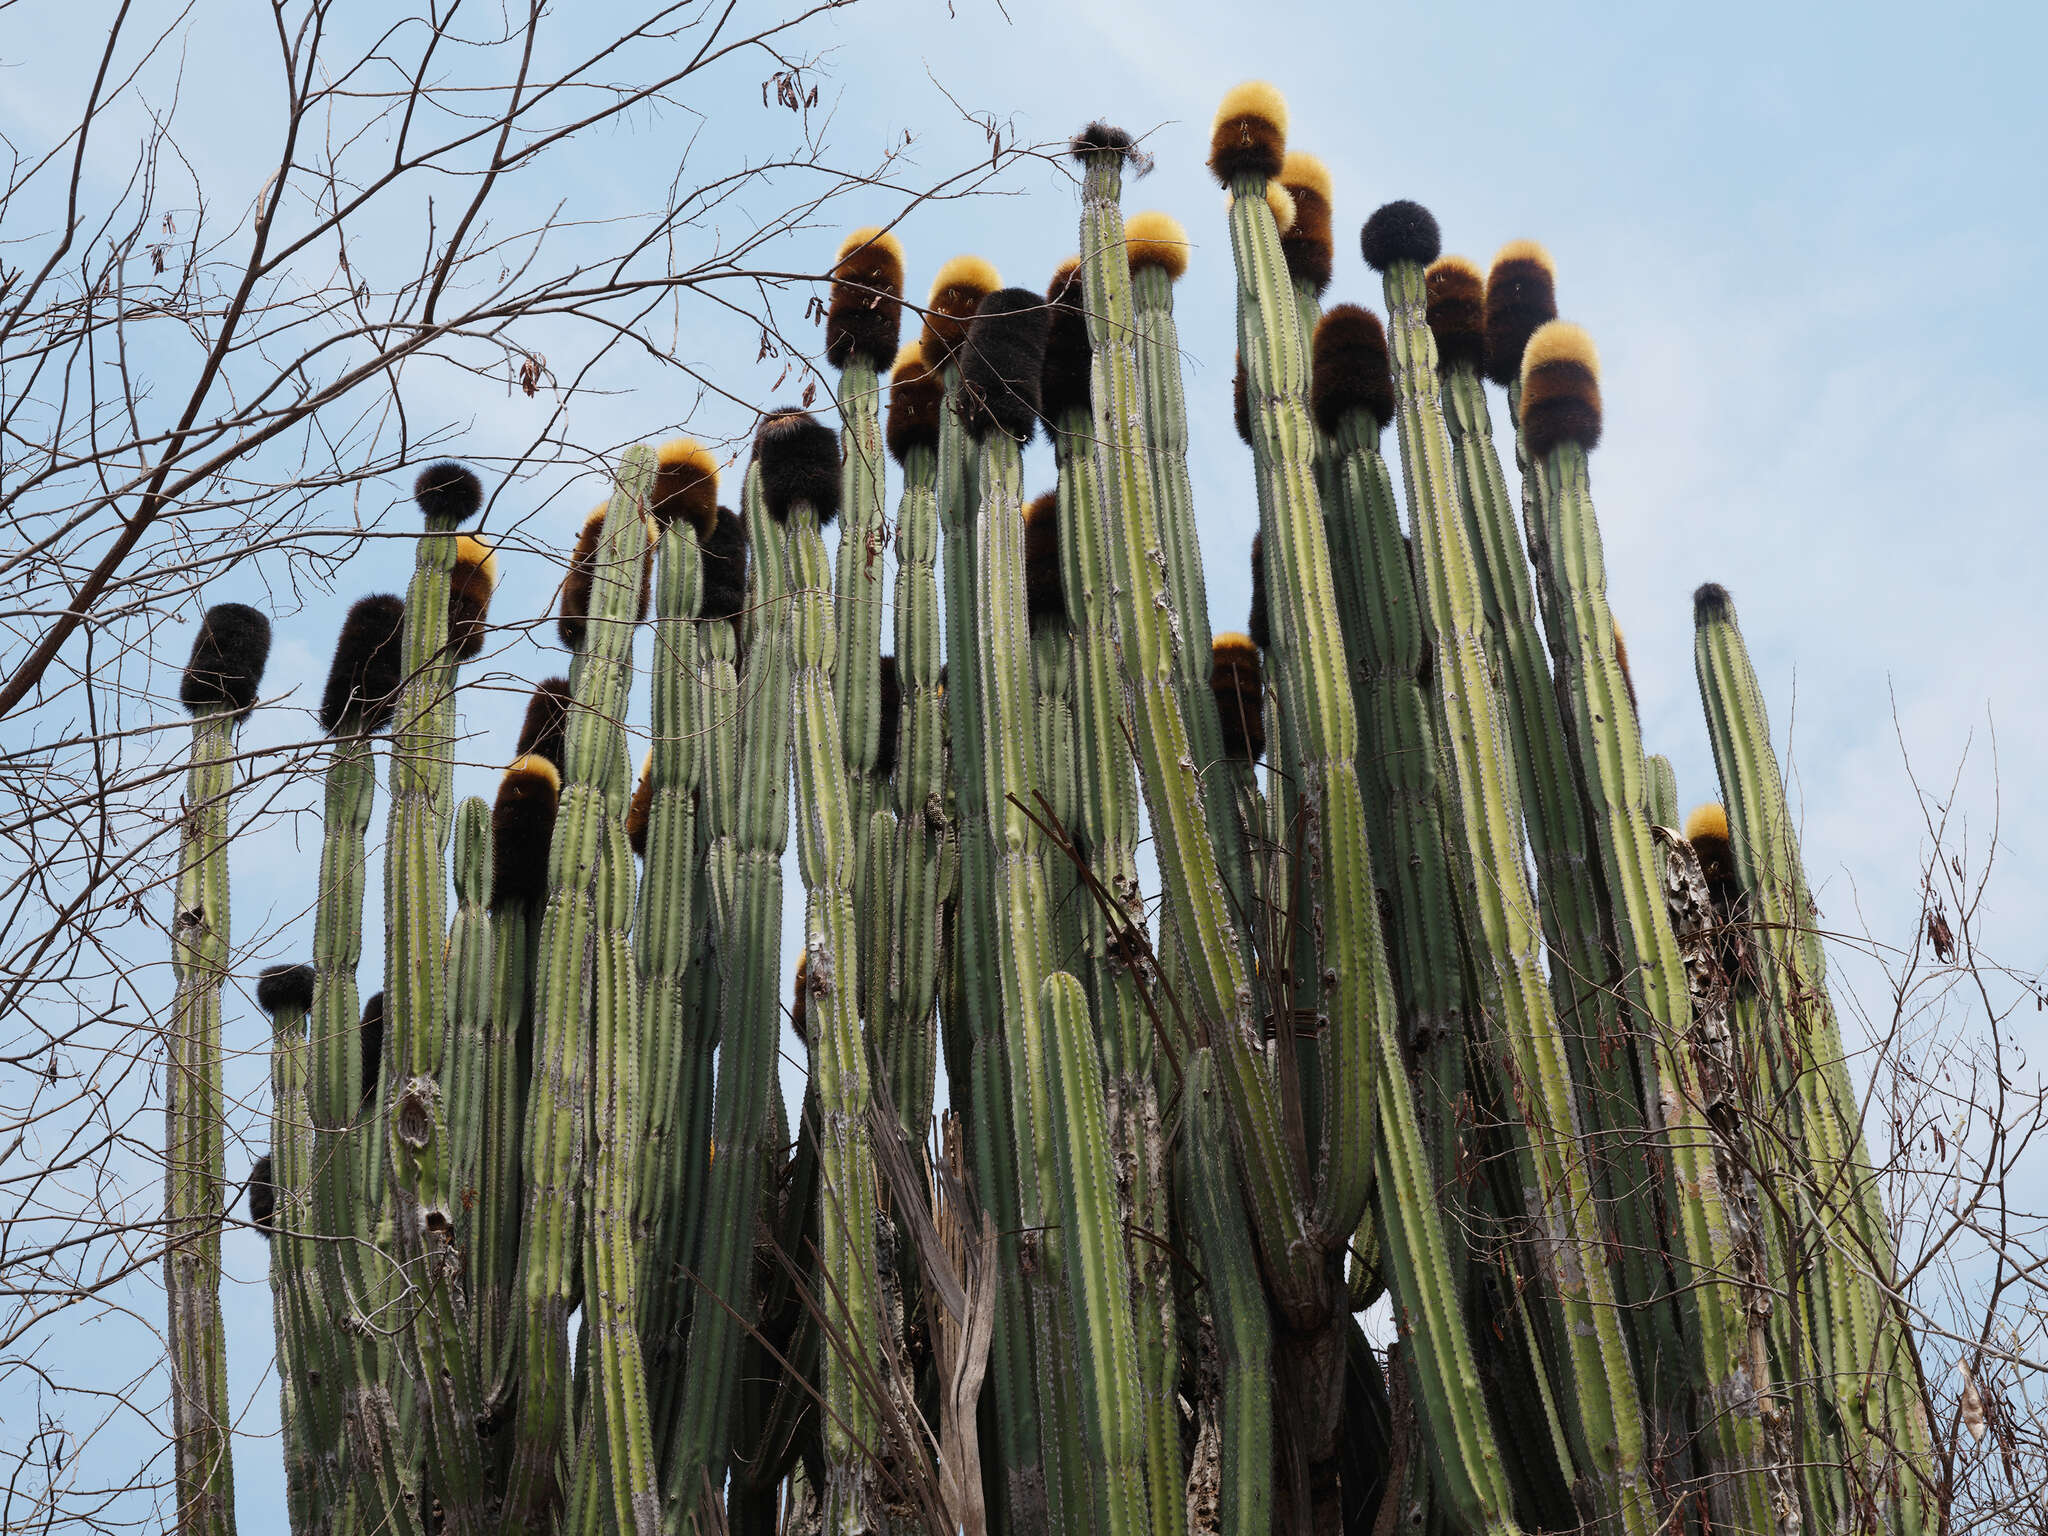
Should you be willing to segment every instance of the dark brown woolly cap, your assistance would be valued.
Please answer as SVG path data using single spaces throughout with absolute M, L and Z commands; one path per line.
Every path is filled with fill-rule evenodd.
M 1251 545 L 1250 557 L 1251 577 L 1251 598 L 1247 626 L 1249 636 L 1261 653 L 1270 650 L 1271 642 L 1262 533 L 1255 533 Z
M 519 756 L 504 773 L 496 796 L 492 816 L 494 850 L 490 909 L 495 912 L 516 901 L 537 913 L 548 893 L 548 861 L 560 791 L 560 774 L 553 762 L 536 752 Z
M 1446 374 L 1461 366 L 1484 372 L 1485 363 L 1486 292 L 1484 279 L 1475 265 L 1463 257 L 1453 255 L 1439 258 L 1426 270 L 1427 321 L 1434 336 L 1441 368 Z
M 1313 342 L 1311 405 L 1322 432 L 1333 436 L 1347 412 L 1363 411 L 1371 416 L 1376 428 L 1383 428 L 1391 420 L 1394 408 L 1394 392 L 1387 344 L 1380 319 L 1361 306 L 1343 303 L 1323 314 L 1316 327 Z
M 1734 881 L 1735 873 L 1728 819 L 1725 808 L 1717 803 L 1706 803 L 1695 808 L 1686 815 L 1683 831 L 1701 862 L 1703 875 L 1711 884 Z
M 799 1038 L 805 1038 L 805 1029 L 807 1018 L 807 996 L 810 990 L 809 981 L 808 950 L 799 954 L 793 977 L 791 1012 L 792 1026 Z
M 744 525 L 739 515 L 728 508 L 716 508 L 716 522 L 711 536 L 700 543 L 705 577 L 700 617 L 707 620 L 722 619 L 737 621 L 745 606 L 745 589 L 748 552 Z
M 1365 261 L 1376 271 L 1384 273 L 1397 263 L 1410 262 L 1425 266 L 1435 261 L 1440 253 L 1441 240 L 1439 228 L 1433 215 L 1420 204 L 1404 199 L 1384 204 L 1367 220 L 1361 231 L 1361 248 Z
M 1621 627 L 1617 624 L 1614 628 L 1615 655 L 1617 664 L 1621 673 L 1632 710 L 1639 716 L 1640 708 L 1631 670 L 1626 642 Z
M 577 536 L 563 586 L 558 617 L 558 633 L 564 646 L 573 651 L 580 649 L 584 641 L 598 564 L 598 546 L 602 538 L 608 507 L 602 503 L 588 515 Z M 644 554 L 635 623 L 645 620 L 650 605 L 654 547 L 651 539 Z
M 458 526 L 477 514 L 482 505 L 483 489 L 477 475 L 465 465 L 448 459 L 430 464 L 419 473 L 414 484 L 414 499 L 424 516 L 432 523 L 437 522 L 449 527 Z
M 1061 573 L 1058 494 L 1052 491 L 1033 499 L 1024 509 L 1024 554 L 1027 616 L 1033 633 L 1048 624 L 1065 624 L 1067 616 Z
M 826 328 L 826 354 L 833 367 L 843 369 L 858 357 L 878 372 L 887 369 L 895 357 L 900 333 L 904 277 L 904 252 L 895 235 L 874 226 L 853 231 L 841 246 L 833 268 Z
M 939 372 L 927 364 L 918 341 L 906 344 L 897 357 L 892 372 L 885 438 L 890 455 L 903 465 L 913 447 L 937 449 L 944 385 Z
M 1212 666 L 1210 684 L 1219 716 L 1226 755 L 1243 762 L 1256 762 L 1265 752 L 1261 656 L 1258 649 L 1248 635 L 1225 631 L 1212 640 Z
M 1092 347 L 1087 328 L 1083 275 L 1078 258 L 1068 258 L 1055 273 L 1044 297 L 1050 316 L 1040 380 L 1040 412 L 1049 436 L 1065 416 L 1089 410 L 1092 398 Z
M 360 1102 L 366 1106 L 373 1101 L 382 1072 L 382 1056 L 385 1031 L 385 994 L 381 990 L 371 996 L 365 1004 L 359 1026 L 360 1063 L 359 1074 Z
M 1288 117 L 1284 98 L 1276 88 L 1264 81 L 1249 81 L 1232 88 L 1224 98 L 1213 121 L 1208 166 L 1219 182 L 1228 189 L 1238 177 L 1252 175 L 1270 179 L 1279 175 L 1285 157 Z
M 645 858 L 651 818 L 653 787 L 652 778 L 653 755 L 650 749 L 644 762 L 634 791 L 627 808 L 624 825 L 629 844 L 636 857 Z
M 180 686 L 180 698 L 190 714 L 215 713 L 224 709 L 238 714 L 251 708 L 257 698 L 271 643 L 271 621 L 257 609 L 241 603 L 223 603 L 209 608 L 202 618 Z
M 1328 168 L 1318 157 L 1291 150 L 1285 159 L 1278 179 L 1294 200 L 1295 218 L 1281 236 L 1282 252 L 1292 278 L 1320 297 L 1330 284 L 1334 257 L 1334 243 L 1331 200 L 1332 179 Z
M 840 455 L 837 435 L 810 413 L 794 407 L 781 407 L 767 413 L 756 432 L 756 457 L 761 491 L 767 512 L 778 522 L 786 522 L 797 502 L 809 503 L 821 526 L 829 524 L 838 514 L 840 491 Z
M 658 449 L 650 510 L 658 526 L 664 529 L 680 517 L 698 531 L 700 539 L 709 532 L 716 512 L 720 472 L 715 454 L 692 437 L 680 437 L 663 442 Z
M 1693 599 L 1696 628 L 1714 622 L 1733 621 L 1734 607 L 1729 590 L 1719 583 L 1707 582 L 1696 588 Z
M 1589 336 L 1579 326 L 1553 320 L 1537 330 L 1523 352 L 1520 408 L 1523 436 L 1530 456 L 1539 460 L 1562 442 L 1573 442 L 1589 452 L 1597 446 L 1601 435 L 1602 409 L 1598 380 L 1598 358 Z
M 451 569 L 448 620 L 448 644 L 459 662 L 471 659 L 482 650 L 488 630 L 488 613 L 497 573 L 495 553 L 481 540 L 466 534 L 458 537 L 455 562 Z
M 872 773 L 876 780 L 885 780 L 892 776 L 897 757 L 901 704 L 901 686 L 896 659 L 892 654 L 879 657 L 878 681 L 880 713 L 877 748 Z
M 1254 446 L 1250 413 L 1248 374 L 1241 351 L 1235 357 L 1233 380 L 1233 423 L 1238 436 L 1247 447 Z
M 315 973 L 310 963 L 272 965 L 260 972 L 256 987 L 256 999 L 260 1008 L 273 1017 L 284 1011 L 303 1013 L 311 1010 Z
M 379 734 L 385 729 L 396 709 L 403 680 L 402 641 L 404 602 L 393 594 L 377 594 L 358 599 L 348 610 L 339 636 L 321 704 L 320 723 L 326 734 Z
M 567 678 L 555 677 L 545 680 L 537 686 L 528 703 L 516 743 L 516 755 L 537 754 L 553 765 L 559 774 L 565 763 L 565 743 L 567 716 L 573 695 Z
M 265 1231 L 266 1240 L 269 1236 L 275 1212 L 275 1191 L 272 1178 L 272 1159 L 267 1153 L 256 1159 L 251 1169 L 246 1186 L 250 1220 Z
M 1002 287 L 996 268 L 980 256 L 959 255 L 942 265 L 929 295 L 920 347 L 929 366 L 940 376 L 964 340 L 968 324 L 984 297 Z
M 1090 123 L 1070 140 L 1069 151 L 1074 158 L 1084 160 L 1098 153 L 1109 153 L 1125 157 L 1134 153 L 1134 142 L 1130 134 L 1099 119 Z
M 1494 258 L 1485 286 L 1485 352 L 1487 376 L 1504 389 L 1519 381 L 1524 349 L 1534 332 L 1557 316 L 1553 265 L 1547 251 L 1534 241 L 1518 240 L 1505 245 Z
M 1045 298 L 1030 289 L 1008 288 L 991 293 L 980 302 L 960 354 L 962 411 L 965 428 L 977 443 L 998 429 L 1022 444 L 1035 434 L 1041 399 L 1040 390 L 1051 317 Z

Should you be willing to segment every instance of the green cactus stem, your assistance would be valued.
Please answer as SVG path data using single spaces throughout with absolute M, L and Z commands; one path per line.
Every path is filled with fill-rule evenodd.
M 1669 759 L 1662 754 L 1651 754 L 1646 759 L 1646 811 L 1653 825 L 1673 829 L 1679 826 L 1679 801 L 1675 771 Z

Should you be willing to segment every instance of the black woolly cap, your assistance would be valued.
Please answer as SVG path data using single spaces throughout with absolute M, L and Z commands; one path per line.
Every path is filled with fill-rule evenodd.
M 558 634 L 564 646 L 573 651 L 580 649 L 584 641 L 599 562 L 598 556 L 609 505 L 601 504 L 588 515 L 578 532 L 563 585 L 558 616 Z M 644 550 L 635 622 L 644 621 L 650 606 L 655 547 L 651 539 Z
M 1134 143 L 1130 133 L 1100 120 L 1095 120 L 1070 139 L 1069 152 L 1074 158 L 1084 160 L 1097 153 L 1107 152 L 1127 157 L 1133 153 Z
M 1089 338 L 1084 303 L 1084 282 L 1079 261 L 1071 258 L 1055 272 L 1044 298 L 1050 314 L 1040 381 L 1040 414 L 1050 435 L 1063 417 L 1078 411 L 1086 413 L 1091 404 L 1092 345 Z
M 264 1012 L 274 1017 L 282 1011 L 290 1010 L 302 1013 L 310 1011 L 315 977 L 314 969 L 309 963 L 272 965 L 259 973 L 256 989 L 257 1002 Z
M 573 694 L 566 678 L 554 677 L 545 680 L 537 686 L 529 700 L 517 738 L 516 755 L 537 754 L 552 763 L 559 773 L 564 767 L 567 714 Z
M 901 466 L 914 447 L 937 448 L 944 388 L 942 375 L 927 362 L 920 349 L 913 345 L 900 354 L 892 373 L 886 424 L 886 445 L 891 455 Z
M 404 613 L 404 600 L 392 594 L 375 594 L 356 600 L 345 617 L 323 695 L 319 718 L 323 731 L 330 734 L 381 734 L 394 714 L 403 680 L 402 636 Z
M 821 526 L 833 521 L 839 510 L 840 486 L 840 457 L 838 436 L 811 414 L 795 407 L 781 407 L 767 413 L 756 432 L 756 456 L 760 487 L 766 509 L 776 521 L 785 522 L 798 501 L 810 504 Z
M 712 535 L 701 543 L 704 583 L 700 617 L 707 620 L 724 619 L 737 621 L 744 607 L 747 556 L 747 542 L 742 519 L 731 508 L 718 507 Z
M 1263 653 L 1271 649 L 1271 641 L 1262 533 L 1255 533 L 1252 540 L 1250 556 L 1251 576 L 1251 598 L 1247 624 L 1247 631 L 1255 646 Z
M 426 518 L 455 526 L 467 521 L 476 515 L 482 506 L 483 490 L 479 477 L 467 466 L 451 459 L 427 465 L 415 479 L 414 500 Z
M 1536 330 L 1557 317 L 1554 272 L 1549 254 L 1534 241 L 1512 241 L 1495 256 L 1485 286 L 1485 350 L 1487 378 L 1506 389 L 1519 381 L 1524 349 Z
M 1236 355 L 1233 378 L 1233 423 L 1238 436 L 1247 447 L 1254 447 L 1250 412 L 1248 374 L 1241 351 Z
M 1067 609 L 1063 591 L 1059 539 L 1059 512 L 1057 492 L 1049 492 L 1034 499 L 1024 509 L 1024 555 L 1027 617 L 1034 633 L 1047 624 L 1065 624 Z
M 872 227 L 854 231 L 841 246 L 833 269 L 826 325 L 826 354 L 831 365 L 842 370 L 858 357 L 878 372 L 890 367 L 896 354 L 901 324 L 904 275 L 903 249 L 894 234 Z
M 263 613 L 245 604 L 228 603 L 211 606 L 203 616 L 180 686 L 180 699 L 191 714 L 218 712 L 223 707 L 238 714 L 249 709 L 256 700 L 271 644 L 271 623 Z
M 1484 279 L 1474 264 L 1458 256 L 1445 256 L 1430 265 L 1425 274 L 1427 321 L 1435 340 L 1441 370 L 1447 374 L 1460 366 L 1484 373 L 1485 364 L 1486 289 Z
M 1376 271 L 1383 273 L 1398 262 L 1413 262 L 1425 266 L 1435 261 L 1440 254 L 1441 236 L 1436 220 L 1426 208 L 1410 200 L 1396 200 L 1383 205 L 1367 220 L 1361 231 L 1361 248 L 1365 261 Z
M 552 763 L 537 753 L 522 756 L 504 773 L 492 811 L 493 847 L 491 910 L 496 912 L 510 903 L 520 902 L 537 912 L 548 893 L 548 861 L 559 798 L 560 776 Z
M 997 289 L 982 300 L 970 325 L 960 354 L 962 419 L 971 437 L 980 442 L 998 428 L 1019 442 L 1028 442 L 1035 432 L 1041 400 L 1040 390 L 1051 317 L 1045 298 L 1028 288 Z
M 1262 666 L 1259 651 L 1248 636 L 1226 633 L 1217 635 L 1212 642 L 1211 690 L 1217 707 L 1226 755 L 1241 761 L 1254 762 L 1264 755 L 1265 739 L 1263 716 Z
M 1734 620 L 1734 608 L 1731 593 L 1720 583 L 1708 582 L 1699 586 L 1692 595 L 1696 627 L 1713 622 Z
M 880 714 L 877 748 L 872 774 L 878 780 L 886 780 L 892 776 L 897 757 L 901 703 L 901 687 L 896 659 L 892 654 L 879 657 L 878 681 Z
M 359 1082 L 360 1102 L 366 1106 L 373 1101 L 382 1072 L 382 1058 L 385 1029 L 385 994 L 381 990 L 371 996 L 365 1004 L 359 1025 L 360 1065 Z
M 272 1158 L 267 1152 L 256 1159 L 249 1174 L 246 1186 L 250 1221 L 264 1229 L 268 1240 L 275 1213 L 275 1192 L 272 1175 Z
M 1359 305 L 1343 304 L 1326 311 L 1317 324 L 1313 340 L 1311 405 L 1322 432 L 1333 436 L 1347 411 L 1364 410 L 1381 429 L 1391 421 L 1394 409 L 1394 391 L 1387 344 L 1380 320 Z
M 636 857 L 645 858 L 650 827 L 653 789 L 652 776 L 652 754 L 650 753 L 643 767 L 626 812 L 624 827 L 631 849 Z

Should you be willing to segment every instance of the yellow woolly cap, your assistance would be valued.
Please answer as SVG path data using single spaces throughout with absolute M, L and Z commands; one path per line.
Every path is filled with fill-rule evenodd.
M 1258 659 L 1258 650 L 1250 636 L 1240 632 L 1226 631 L 1216 633 L 1212 640 L 1212 661 L 1250 662 L 1255 663 Z
M 1291 150 L 1286 154 L 1278 180 L 1291 191 L 1308 191 L 1320 196 L 1326 203 L 1331 200 L 1333 183 L 1331 173 L 1323 160 L 1306 152 Z
M 1460 255 L 1452 254 L 1440 257 L 1427 268 L 1425 276 L 1431 281 L 1454 282 L 1461 285 L 1468 284 L 1483 296 L 1484 288 L 1484 278 L 1476 264 L 1469 259 Z
M 1272 181 L 1267 184 L 1265 198 L 1274 218 L 1278 233 L 1284 236 L 1292 229 L 1296 221 L 1297 211 L 1294 197 L 1280 181 Z
M 497 575 L 495 551 L 480 538 L 466 533 L 457 537 L 455 553 L 455 565 L 479 570 L 484 581 L 494 588 Z
M 719 463 L 714 453 L 691 436 L 683 436 L 667 440 L 658 446 L 656 456 L 657 471 L 676 473 L 687 472 L 709 479 L 715 492 L 719 474 Z
M 849 258 L 854 258 L 852 264 L 861 270 L 885 273 L 893 268 L 894 281 L 890 286 L 900 288 L 904 266 L 904 250 L 896 235 L 877 226 L 867 226 L 851 232 L 842 243 L 835 258 L 835 269 L 849 265 Z
M 1709 802 L 1696 807 L 1685 817 L 1684 834 L 1688 841 L 1697 841 L 1703 838 L 1730 841 L 1728 817 L 1722 804 Z
M 962 254 L 949 259 L 940 269 L 932 284 L 929 305 L 934 308 L 942 308 L 941 299 L 948 291 L 971 292 L 984 296 L 1001 288 L 1001 278 L 995 266 L 985 258 L 971 254 Z M 973 306 L 969 305 L 966 312 L 971 313 Z
M 1554 263 L 1547 249 L 1541 243 L 1527 239 L 1515 239 L 1504 244 L 1495 254 L 1492 264 L 1494 268 L 1513 263 L 1529 263 L 1554 276 Z
M 1242 119 L 1253 119 L 1269 125 L 1284 139 L 1288 128 L 1288 111 L 1284 96 L 1276 86 L 1267 81 L 1254 80 L 1241 83 L 1228 91 L 1219 105 L 1212 124 L 1212 133 Z
M 891 369 L 892 379 L 910 368 L 920 368 L 924 366 L 924 357 L 920 339 L 915 338 L 900 347 Z
M 1592 339 L 1582 327 L 1567 321 L 1553 320 L 1538 328 L 1529 340 L 1522 359 L 1523 381 L 1525 388 L 1531 373 L 1545 365 L 1558 363 L 1575 364 L 1587 370 L 1597 382 L 1599 374 L 1598 354 Z
M 554 763 L 541 754 L 530 752 L 517 757 L 505 771 L 505 778 L 510 778 L 517 775 L 531 776 L 543 780 L 559 793 L 560 774 Z
M 1125 241 L 1130 268 L 1135 271 L 1151 265 L 1163 269 L 1171 280 L 1178 280 L 1187 268 L 1190 242 L 1186 230 L 1178 221 L 1162 211 L 1152 210 L 1133 215 L 1125 225 Z M 1064 264 L 1054 280 L 1057 285 L 1070 267 Z M 1070 266 L 1079 266 L 1076 258 Z

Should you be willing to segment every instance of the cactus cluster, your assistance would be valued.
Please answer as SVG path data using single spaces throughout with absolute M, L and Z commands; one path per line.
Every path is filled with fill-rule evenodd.
M 693 440 L 630 449 L 576 541 L 558 617 L 569 673 L 538 686 L 494 805 L 450 802 L 457 668 L 484 645 L 495 556 L 469 533 L 483 487 L 458 464 L 426 470 L 412 586 L 349 611 L 321 712 L 330 741 L 314 955 L 258 985 L 273 1028 L 273 1140 L 250 1206 L 269 1238 L 294 1531 L 863 1532 L 1805 1531 L 1933 1529 L 1928 1424 L 1764 707 L 1725 591 L 1697 595 L 1699 681 L 1725 800 L 1684 822 L 1669 762 L 1645 753 L 1623 641 L 1609 606 L 1589 468 L 1602 417 L 1593 343 L 1558 317 L 1548 255 L 1516 241 L 1482 274 L 1411 201 L 1378 208 L 1359 237 L 1384 307 L 1329 306 L 1336 190 L 1323 164 L 1290 148 L 1280 95 L 1255 83 L 1226 97 L 1210 138 L 1237 280 L 1237 417 L 1256 464 L 1250 633 L 1212 632 L 1198 546 L 1174 297 L 1190 241 L 1171 217 L 1121 212 L 1130 137 L 1100 122 L 1075 135 L 1080 251 L 1040 293 L 967 256 L 940 268 L 916 339 L 900 349 L 906 258 L 893 233 L 856 230 L 832 264 L 825 356 L 838 375 L 836 428 L 798 407 L 763 414 L 734 513 L 719 504 L 719 463 Z M 210 611 L 183 689 L 194 718 L 172 1054 L 169 1293 L 181 1530 L 232 1528 L 218 1277 L 220 1024 L 233 729 L 255 701 L 268 625 L 234 604 Z M 784 852 L 793 832 L 805 906 L 791 1012 L 809 1059 L 795 1118 L 778 1090 Z M 365 846 L 381 754 L 388 772 L 383 989 L 358 1007 Z M 652 620 L 651 750 L 635 787 L 626 744 L 635 627 Z M 1043 433 L 1057 482 L 1029 496 L 1022 448 Z M 1137 880 L 1141 804 L 1161 875 L 1156 909 Z M 1376 1351 L 1359 1314 L 1386 1295 L 1397 1341 Z M 1495 448 L 1493 409 L 1514 425 L 1519 498 Z M 894 655 L 881 650 L 892 527 Z

